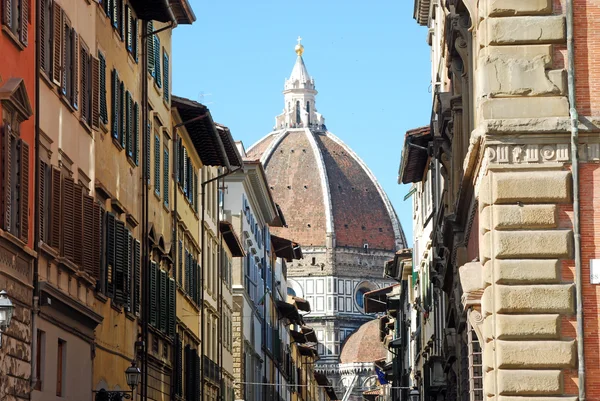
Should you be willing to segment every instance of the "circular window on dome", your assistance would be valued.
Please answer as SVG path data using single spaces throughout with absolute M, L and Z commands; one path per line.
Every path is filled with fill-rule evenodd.
M 365 281 L 360 283 L 356 287 L 354 295 L 355 302 L 356 306 L 361 313 L 364 313 L 364 294 L 378 288 L 376 285 L 370 282 Z

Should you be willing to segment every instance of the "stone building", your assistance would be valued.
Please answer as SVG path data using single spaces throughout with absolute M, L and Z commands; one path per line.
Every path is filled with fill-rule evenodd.
M 423 336 L 412 347 L 411 385 L 420 391 L 422 399 L 567 400 L 598 399 L 597 329 L 596 263 L 597 247 L 594 188 L 600 159 L 597 122 L 600 109 L 597 96 L 592 96 L 600 74 L 594 59 L 598 45 L 598 3 L 589 0 L 541 1 L 481 1 L 453 0 L 446 2 L 415 0 L 414 17 L 420 25 L 428 26 L 427 37 L 432 57 L 432 118 L 428 127 L 407 132 L 400 172 L 401 183 L 413 183 L 414 213 L 425 218 L 418 221 L 421 239 L 415 238 L 413 278 L 407 291 L 414 294 L 416 328 Z
M 390 282 L 381 276 L 381 265 L 395 254 L 395 250 L 405 247 L 405 237 L 392 205 L 369 169 L 352 150 L 325 128 L 323 116 L 317 112 L 315 101 L 316 94 L 315 81 L 308 73 L 302 56 L 304 48 L 300 43 L 296 47 L 297 59 L 290 77 L 284 84 L 284 112 L 277 117 L 275 130 L 249 148 L 248 157 L 260 159 L 263 164 L 276 200 L 285 214 L 288 227 L 284 229 L 273 229 L 274 233 L 294 240 L 302 246 L 304 258 L 289 265 L 289 294 L 307 299 L 313 310 L 306 320 L 316 331 L 319 342 L 319 369 L 326 370 L 329 377 L 333 377 L 334 387 L 340 383 L 337 374 L 341 346 L 348 336 L 373 316 L 364 315 L 363 294 L 374 289 L 387 286 Z

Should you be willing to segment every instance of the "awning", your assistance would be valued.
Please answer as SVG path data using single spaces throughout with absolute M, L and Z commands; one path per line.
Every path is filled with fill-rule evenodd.
M 244 257 L 245 255 L 242 245 L 230 222 L 226 221 L 220 221 L 220 231 L 223 236 L 223 238 L 233 257 Z
M 302 344 L 297 344 L 298 350 L 301 355 L 306 356 L 318 356 L 316 349 L 310 346 Z
M 391 286 L 376 290 L 368 292 L 364 294 L 365 306 L 365 313 L 370 313 L 385 312 L 387 309 L 387 296 L 395 287 L 401 284 L 397 284 Z
M 276 306 L 283 318 L 287 318 L 291 323 L 302 324 L 301 318 L 295 305 L 290 304 L 284 301 L 278 300 L 276 302 Z
M 306 326 L 302 326 L 301 328 L 302 332 L 305 336 L 308 342 L 317 343 L 318 341 L 316 334 L 313 328 Z
M 299 344 L 303 344 L 307 342 L 307 339 L 304 333 L 296 331 L 297 330 L 290 330 L 290 334 L 292 337 L 295 343 Z
M 295 304 L 298 310 L 304 311 L 305 312 L 309 312 L 311 311 L 310 304 L 308 301 L 302 298 L 294 296 L 291 297 Z
M 239 166 L 241 158 L 234 160 L 230 160 L 227 150 L 230 144 L 223 143 L 223 138 L 228 138 L 219 133 L 208 108 L 200 103 L 173 95 L 171 98 L 172 107 L 176 109 L 191 139 L 195 149 L 204 165 L 226 167 Z
M 225 149 L 226 153 L 231 165 L 236 166 L 240 166 L 243 164 L 242 157 L 239 152 L 236 144 L 233 138 L 229 128 L 223 125 L 216 123 L 217 130 Z
M 426 126 L 414 129 L 406 132 L 405 140 L 402 152 L 400 169 L 399 170 L 398 183 L 405 184 L 417 182 L 421 182 L 425 173 L 429 156 L 427 149 L 428 144 L 432 137 L 430 131 L 430 126 Z
M 332 401 L 338 399 L 336 394 L 332 386 L 331 387 L 331 383 L 325 374 L 322 373 L 315 370 L 314 375 L 316 381 L 319 386 L 324 387 L 329 399 Z
M 302 258 L 302 254 L 300 246 L 296 243 L 290 240 L 280 237 L 271 234 L 271 240 L 273 244 L 274 251 L 277 257 L 284 258 L 287 262 L 291 262 L 295 259 L 297 260 Z

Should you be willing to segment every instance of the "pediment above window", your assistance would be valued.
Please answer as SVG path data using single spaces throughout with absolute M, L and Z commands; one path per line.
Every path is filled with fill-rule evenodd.
M 23 120 L 27 120 L 33 114 L 25 84 L 22 78 L 10 78 L 0 89 L 0 101 L 9 103 L 21 116 Z

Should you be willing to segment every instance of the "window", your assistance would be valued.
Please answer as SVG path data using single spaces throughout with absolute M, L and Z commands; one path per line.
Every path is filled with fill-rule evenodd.
M 125 115 L 124 128 L 125 144 L 127 156 L 131 159 L 135 158 L 134 157 L 133 128 L 133 102 L 131 93 L 127 90 L 125 96 L 125 101 L 123 114 Z
M 132 56 L 136 63 L 138 60 L 138 19 L 134 17 L 133 12 L 129 5 L 126 8 L 126 13 L 125 17 L 127 22 L 126 43 L 127 50 Z
M 97 64 L 93 63 L 92 59 L 87 46 L 81 39 L 81 43 L 79 51 L 81 72 L 80 77 L 81 81 L 80 85 L 81 91 L 81 120 L 89 126 L 93 126 L 97 127 L 98 120 L 97 113 L 95 123 L 92 117 L 93 111 L 92 99 L 96 91 L 92 89 L 95 87 L 91 79 L 95 76 L 95 83 L 98 84 L 98 74 L 93 72 L 94 64 L 96 68 L 99 68 Z
M 155 194 L 160 197 L 160 182 L 161 178 L 160 173 L 160 157 L 161 153 L 160 142 L 160 138 L 157 132 L 157 128 L 155 126 L 155 133 L 154 156 L 154 180 Z
M 105 125 L 108 124 L 108 110 L 107 106 L 106 83 L 106 61 L 105 57 L 102 53 L 98 52 L 99 68 L 99 85 L 100 89 L 99 98 L 100 105 L 99 106 L 99 114 L 100 122 Z
M 36 358 L 36 381 L 34 389 L 38 391 L 42 391 L 43 385 L 43 376 L 45 361 L 45 332 L 38 329 L 37 331 Z
M 28 34 L 29 12 L 29 0 L 4 0 L 2 3 L 2 23 L 15 37 L 23 46 L 28 46 Z
M 67 349 L 65 341 L 58 339 L 57 356 L 57 360 L 56 379 L 57 377 L 56 386 L 56 397 L 61 397 L 65 396 L 64 391 L 65 386 L 64 379 L 66 376 L 66 363 L 67 359 L 66 354 Z
M 52 54 L 53 40 L 51 27 L 52 21 L 52 16 L 53 4 L 52 0 L 40 0 L 40 24 L 39 28 L 40 34 L 40 67 L 45 74 L 47 78 L 51 78 Z
M 30 183 L 29 182 L 29 167 L 30 154 L 29 145 L 20 138 L 20 127 L 23 117 L 10 101 L 2 101 L 2 124 L 0 128 L 1 186 L 0 212 L 2 217 L 0 227 L 23 241 L 28 243 L 29 233 L 29 208 L 28 204 Z
M 170 206 L 169 205 L 169 184 L 170 186 L 169 177 L 169 154 L 168 149 L 165 145 L 163 163 L 163 200 L 166 207 Z

